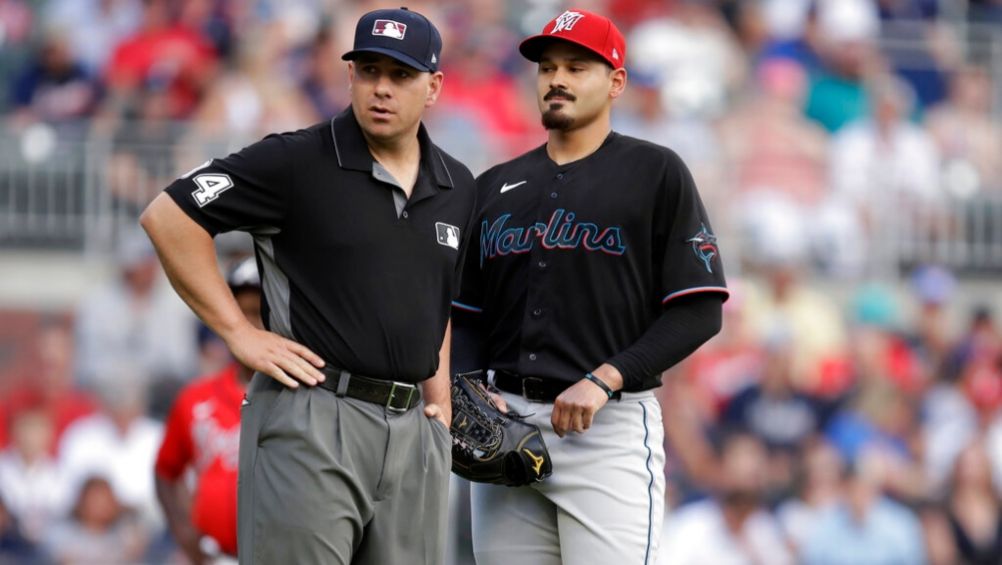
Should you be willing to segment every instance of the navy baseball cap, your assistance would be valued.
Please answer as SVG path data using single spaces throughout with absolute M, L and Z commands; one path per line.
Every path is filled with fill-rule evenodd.
M 353 49 L 341 56 L 343 60 L 353 60 L 363 53 L 379 53 L 393 58 L 420 71 L 434 72 L 438 70 L 442 44 L 442 39 L 437 29 L 425 16 L 404 7 L 399 9 L 383 9 L 370 12 L 362 16 L 357 23 Z

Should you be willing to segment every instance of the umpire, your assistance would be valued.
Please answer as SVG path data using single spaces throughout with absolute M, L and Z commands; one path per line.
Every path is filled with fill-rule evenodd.
M 293 133 L 272 135 L 225 158 L 210 161 L 171 184 L 144 212 L 141 222 L 152 239 L 173 285 L 194 311 L 223 338 L 238 360 L 255 370 L 242 411 L 239 472 L 238 547 L 240 563 L 439 564 L 443 558 L 451 443 L 449 433 L 449 303 L 455 292 L 474 206 L 474 180 L 468 169 L 433 144 L 421 122 L 424 109 L 434 104 L 442 88 L 440 33 L 428 19 L 414 11 L 374 10 L 357 22 L 353 51 L 346 53 L 352 105 L 333 119 Z M 216 233 L 237 229 L 252 233 L 262 278 L 264 330 L 255 329 L 241 314 L 217 268 L 211 239 Z

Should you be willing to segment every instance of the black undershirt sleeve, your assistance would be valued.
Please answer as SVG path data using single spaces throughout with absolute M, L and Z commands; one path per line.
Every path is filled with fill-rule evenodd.
M 486 351 L 484 333 L 482 326 L 482 314 L 464 311 L 453 308 L 452 313 L 452 335 L 450 367 L 453 374 L 486 368 Z
M 624 391 L 634 391 L 652 388 L 660 384 L 660 374 L 684 359 L 721 330 L 722 318 L 722 306 L 724 295 L 717 293 L 701 293 L 672 300 L 666 306 L 662 314 L 633 345 L 606 361 L 620 371 L 624 380 Z

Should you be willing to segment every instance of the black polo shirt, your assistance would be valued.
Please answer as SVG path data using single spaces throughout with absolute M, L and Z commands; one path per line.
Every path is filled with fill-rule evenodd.
M 578 161 L 559 166 L 549 158 L 544 146 L 489 170 L 477 179 L 479 212 L 467 257 L 461 294 L 453 304 L 456 324 L 478 324 L 485 338 L 488 367 L 534 376 L 573 382 L 635 343 L 674 299 L 699 292 L 727 293 L 715 237 L 691 176 L 681 159 L 669 149 L 612 132 L 596 152 Z M 659 375 L 624 375 L 626 390 L 643 390 L 660 384 Z
M 419 132 L 422 164 L 410 199 L 371 155 L 350 107 L 334 119 L 297 132 L 271 135 L 223 159 L 215 159 L 171 184 L 166 190 L 180 207 L 211 234 L 238 229 L 254 235 L 264 294 L 263 318 L 268 329 L 305 345 L 334 366 L 364 375 L 407 382 L 419 382 L 435 373 L 451 301 L 457 291 L 465 241 L 469 239 L 475 196 L 474 178 L 467 168 L 431 143 L 423 125 Z

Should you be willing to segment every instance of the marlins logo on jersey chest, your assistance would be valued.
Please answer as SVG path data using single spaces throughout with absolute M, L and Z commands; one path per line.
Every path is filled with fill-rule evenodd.
M 628 250 L 620 226 L 614 226 L 602 228 L 593 222 L 577 221 L 574 212 L 561 208 L 554 211 L 547 222 L 537 222 L 527 227 L 509 225 L 512 216 L 509 212 L 501 215 L 491 222 L 485 219 L 481 227 L 481 264 L 484 260 L 506 255 L 525 253 L 531 250 L 537 241 L 546 249 L 562 249 L 566 250 L 582 248 L 589 252 L 598 251 L 611 255 L 623 255 Z

